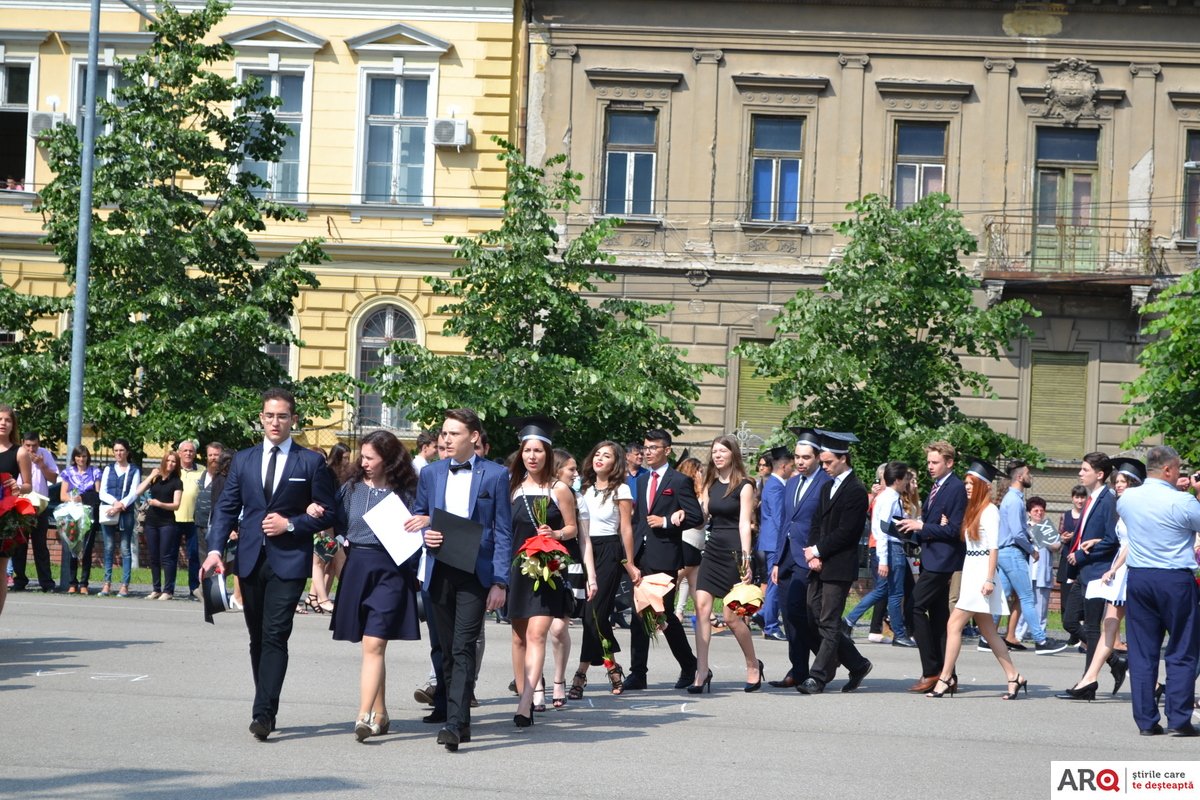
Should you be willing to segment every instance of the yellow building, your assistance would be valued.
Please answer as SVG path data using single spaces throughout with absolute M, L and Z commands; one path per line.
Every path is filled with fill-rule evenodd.
M 377 351 L 388 339 L 412 339 L 440 350 L 462 349 L 462 342 L 436 337 L 443 322 L 432 313 L 441 302 L 421 280 L 428 274 L 446 274 L 455 264 L 446 235 L 475 234 L 498 224 L 505 173 L 491 136 L 512 136 L 514 51 L 513 3 L 503 0 L 288 0 L 238 0 L 213 34 L 235 47 L 236 59 L 218 68 L 239 76 L 256 75 L 284 102 L 278 114 L 295 132 L 278 164 L 243 164 L 269 177 L 274 198 L 295 203 L 309 214 L 307 223 L 274 224 L 255 241 L 265 259 L 308 237 L 322 236 L 332 261 L 314 269 L 322 287 L 301 294 L 291 324 L 306 347 L 277 352 L 294 378 L 337 371 L 363 376 L 381 362 Z M 22 292 L 64 295 L 70 291 L 52 251 L 38 243 L 43 218 L 36 209 L 37 190 L 52 178 L 34 133 L 59 122 L 81 123 L 89 16 L 87 0 L 0 0 L 0 180 L 13 179 L 0 189 L 0 280 Z M 111 95 L 117 76 L 116 62 L 145 48 L 152 37 L 143 18 L 116 0 L 103 0 L 97 92 Z M 377 396 L 366 394 L 352 407 L 332 409 L 325 429 L 334 433 L 375 426 L 412 430 L 401 409 L 384 407 Z M 178 0 L 182 12 L 202 7 L 200 0 Z

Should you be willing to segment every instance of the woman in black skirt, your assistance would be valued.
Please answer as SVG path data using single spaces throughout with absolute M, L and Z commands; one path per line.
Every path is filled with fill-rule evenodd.
M 554 478 L 551 436 L 557 431 L 557 423 L 541 415 L 514 421 L 519 429 L 520 450 L 511 467 L 510 492 L 512 503 L 512 538 L 515 554 L 532 537 L 542 535 L 561 541 L 573 538 L 577 534 L 574 494 L 570 487 Z M 533 724 L 534 692 L 544 668 L 546 643 L 552 621 L 569 613 L 568 601 L 574 602 L 567 586 L 566 571 L 554 579 L 554 586 L 543 580 L 534 589 L 534 580 L 522 573 L 519 556 L 514 562 L 509 577 L 508 613 L 512 623 L 512 655 L 514 674 L 520 698 L 513 724 L 523 728 Z M 538 507 L 546 503 L 546 515 L 540 525 Z
M 417 606 L 416 556 L 397 566 L 364 519 L 365 514 L 394 492 L 410 508 L 416 493 L 417 478 L 409 451 L 388 431 L 377 430 L 362 439 L 358 467 L 338 492 L 334 521 L 335 534 L 345 537 L 347 554 L 331 625 L 334 640 L 362 642 L 359 713 L 355 725 L 355 735 L 360 742 L 371 736 L 388 733 L 390 724 L 385 699 L 385 651 L 389 640 L 420 640 Z

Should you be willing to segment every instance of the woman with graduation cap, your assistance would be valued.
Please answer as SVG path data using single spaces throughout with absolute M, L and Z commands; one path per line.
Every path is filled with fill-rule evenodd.
M 576 514 L 574 494 L 571 488 L 554 477 L 552 439 L 560 426 L 544 414 L 509 420 L 518 429 L 519 451 L 511 466 L 509 491 L 512 504 L 513 541 L 524 543 L 513 550 L 519 554 L 530 539 L 542 535 L 561 542 L 576 535 Z M 512 654 L 514 675 L 520 697 L 514 725 L 523 728 L 533 725 L 534 695 L 544 668 L 548 633 L 553 619 L 565 617 L 574 601 L 566 583 L 566 570 L 552 580 L 536 580 L 522 572 L 520 554 L 509 572 L 508 615 L 512 622 Z
M 991 486 L 997 474 L 996 468 L 987 461 L 976 459 L 971 462 L 964 482 L 968 499 L 962 527 L 962 533 L 966 546 L 966 557 L 963 565 L 959 598 L 947 624 L 946 652 L 943 668 L 933 689 L 925 697 L 940 698 L 949 693 L 952 697 L 959 687 L 954 665 L 961 650 L 963 627 L 972 619 L 1006 674 L 1007 690 L 1002 697 L 1007 700 L 1016 699 L 1018 692 L 1029 683 L 1016 669 L 993 619 L 993 615 L 1008 615 L 1006 598 L 997 589 L 999 510 L 991 500 Z
M 1111 598 L 1107 604 L 1102 624 L 1103 634 L 1090 658 L 1088 669 L 1075 685 L 1056 696 L 1061 699 L 1094 701 L 1101 671 L 1105 665 L 1109 666 L 1114 679 L 1112 695 L 1116 695 L 1123 684 L 1128 671 L 1128 659 L 1126 653 L 1114 649 L 1120 625 L 1125 616 L 1125 594 L 1127 545 L 1126 540 L 1127 531 L 1124 522 L 1118 519 L 1116 526 L 1116 534 L 1121 544 L 1120 549 L 1109 570 L 1097 581 L 1092 581 L 1085 589 L 1085 597 L 1104 595 Z M 1113 482 L 1116 495 L 1120 497 L 1126 489 L 1143 485 L 1147 475 L 1145 463 L 1137 459 L 1124 457 L 1111 459 L 1114 476 Z M 1080 549 L 1090 549 L 1091 541 L 1080 544 Z

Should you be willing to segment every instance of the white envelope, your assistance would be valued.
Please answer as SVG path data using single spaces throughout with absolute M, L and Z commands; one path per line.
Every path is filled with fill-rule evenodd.
M 422 531 L 409 532 L 404 529 L 405 522 L 413 516 L 403 501 L 394 493 L 389 493 L 384 499 L 364 514 L 363 518 L 397 565 L 402 564 L 424 545 Z

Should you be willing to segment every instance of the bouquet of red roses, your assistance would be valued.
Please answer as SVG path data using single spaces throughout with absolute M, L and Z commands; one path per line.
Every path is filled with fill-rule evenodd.
M 723 605 L 739 617 L 750 617 L 757 613 L 764 603 L 764 592 L 758 585 L 741 583 L 735 586 L 723 599 Z
M 513 563 L 519 566 L 520 573 L 534 580 L 534 591 L 538 590 L 543 580 L 552 589 L 558 588 L 554 578 L 564 574 L 567 566 L 573 562 L 564 546 L 558 541 L 549 536 L 539 534 L 526 540 L 518 550 Z
M 336 555 L 340 545 L 337 539 L 333 537 L 321 534 L 317 534 L 314 538 L 314 551 L 323 563 L 327 563 L 333 559 Z
M 7 557 L 19 548 L 25 545 L 36 526 L 37 518 L 37 509 L 25 498 L 13 495 L 7 495 L 0 498 L 0 556 Z M 0 472 L 0 486 L 12 478 L 10 474 Z

